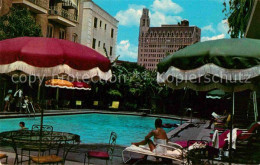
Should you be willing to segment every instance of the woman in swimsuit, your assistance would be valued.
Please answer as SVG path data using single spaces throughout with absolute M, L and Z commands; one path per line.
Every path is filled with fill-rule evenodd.
M 132 143 L 132 144 L 137 146 L 141 145 L 145 145 L 148 144 L 151 151 L 154 152 L 156 151 L 160 152 L 164 152 L 162 148 L 163 147 L 157 147 L 156 148 L 157 144 L 162 144 L 166 145 L 168 141 L 168 139 L 167 135 L 165 131 L 162 127 L 162 120 L 158 118 L 158 119 L 155 120 L 155 127 L 156 129 L 151 131 L 145 138 L 143 141 L 135 143 Z M 149 138 L 154 137 L 154 142 Z

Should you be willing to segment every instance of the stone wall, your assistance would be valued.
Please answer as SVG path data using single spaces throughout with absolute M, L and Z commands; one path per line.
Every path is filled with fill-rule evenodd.
M 2 16 L 8 13 L 10 9 L 10 8 L 12 5 L 12 0 L 0 0 L 0 16 Z

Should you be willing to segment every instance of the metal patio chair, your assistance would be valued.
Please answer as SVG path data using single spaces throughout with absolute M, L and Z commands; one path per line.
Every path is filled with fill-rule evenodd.
M 117 135 L 115 132 L 111 132 L 110 138 L 109 141 L 109 146 L 108 146 L 106 151 L 89 151 L 85 154 L 84 163 L 85 165 L 86 161 L 86 158 L 88 158 L 88 164 L 90 163 L 90 159 L 92 158 L 106 160 L 106 164 L 108 164 L 108 161 L 113 159 L 113 154 L 115 147 L 116 143 Z

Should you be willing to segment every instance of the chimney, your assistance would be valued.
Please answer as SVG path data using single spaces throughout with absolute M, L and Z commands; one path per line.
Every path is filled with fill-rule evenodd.
M 181 22 L 181 26 L 189 26 L 189 21 L 187 20 L 182 20 Z

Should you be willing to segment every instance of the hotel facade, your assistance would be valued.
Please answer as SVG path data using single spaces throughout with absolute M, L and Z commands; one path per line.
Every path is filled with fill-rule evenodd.
M 42 36 L 45 37 L 63 39 L 74 41 L 76 42 L 78 34 L 71 34 L 69 28 L 78 26 L 78 19 L 79 5 L 78 0 L 2 0 L 2 7 L 0 13 L 2 15 L 7 14 L 12 6 L 20 6 L 29 9 L 31 13 L 36 21 L 41 27 L 42 32 Z
M 80 24 L 77 28 L 76 26 L 78 33 L 79 31 L 79 42 L 82 44 L 92 48 L 96 50 L 100 53 L 104 55 L 105 55 L 104 47 L 106 49 L 107 53 L 111 60 L 114 60 L 116 56 L 116 44 L 117 40 L 118 24 L 118 20 L 117 20 L 112 16 L 96 4 L 91 0 L 85 0 L 81 3 L 80 8 L 80 14 L 79 12 L 80 17 L 79 20 Z
M 147 70 L 155 71 L 159 62 L 168 55 L 171 54 L 185 47 L 195 43 L 200 42 L 201 38 L 201 29 L 196 26 L 189 26 L 189 20 L 184 20 L 180 23 L 176 25 L 161 25 L 161 27 L 150 27 L 149 9 L 143 9 L 143 13 L 140 22 L 139 38 L 138 51 L 138 64 L 145 67 Z

